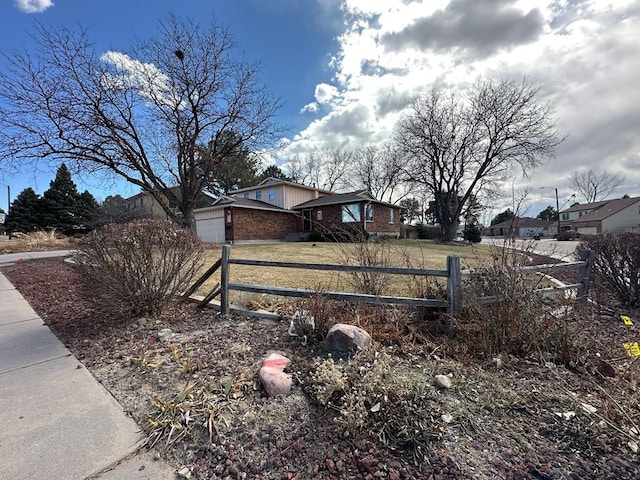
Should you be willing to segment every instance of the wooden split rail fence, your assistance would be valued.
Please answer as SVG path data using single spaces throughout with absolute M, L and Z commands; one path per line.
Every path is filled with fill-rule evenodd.
M 200 277 L 184 295 L 188 297 L 204 284 L 217 270 L 221 270 L 220 281 L 200 303 L 201 307 L 207 304 L 220 294 L 220 309 L 223 314 L 228 314 L 230 310 L 229 291 L 236 291 L 283 296 L 288 297 L 309 298 L 319 293 L 315 290 L 230 282 L 230 266 L 234 264 L 261 267 L 291 268 L 322 271 L 361 272 L 400 275 L 420 275 L 446 278 L 446 299 L 438 298 L 430 299 L 422 298 L 372 295 L 342 292 L 322 292 L 322 297 L 354 303 L 389 304 L 438 308 L 445 308 L 449 317 L 454 317 L 460 313 L 462 306 L 463 290 L 462 277 L 482 274 L 471 270 L 461 270 L 459 257 L 448 255 L 445 270 L 392 267 L 357 266 L 329 264 L 319 264 L 230 258 L 231 246 L 225 244 L 222 248 L 222 257 Z M 537 289 L 536 292 L 545 295 L 573 289 L 577 290 L 577 301 L 587 301 L 592 264 L 592 251 L 582 252 L 581 261 L 520 267 L 520 271 L 545 272 L 557 269 L 579 269 L 579 283 L 555 287 Z M 487 297 L 482 301 L 489 302 L 494 301 L 494 297 Z

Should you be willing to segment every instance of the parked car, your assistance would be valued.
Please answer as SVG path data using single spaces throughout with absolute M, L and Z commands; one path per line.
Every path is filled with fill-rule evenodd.
M 540 240 L 542 236 L 543 235 L 539 233 L 535 233 L 533 236 L 533 240 Z

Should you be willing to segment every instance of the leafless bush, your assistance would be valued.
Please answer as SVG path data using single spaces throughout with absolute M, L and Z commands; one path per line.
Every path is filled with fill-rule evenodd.
M 344 265 L 370 267 L 387 267 L 390 265 L 391 249 L 389 242 L 378 242 L 370 241 L 363 236 L 352 238 L 351 242 L 338 244 L 337 250 L 340 263 Z M 350 284 L 354 289 L 358 293 L 374 295 L 382 295 L 389 286 L 391 282 L 391 274 L 379 272 L 373 272 L 357 271 L 355 272 L 348 272 L 347 277 Z
M 203 249 L 195 234 L 170 222 L 151 220 L 139 220 L 124 224 L 110 224 L 82 239 L 75 259 L 89 298 L 101 311 L 131 318 L 158 313 L 170 303 L 178 293 L 185 290 L 203 264 Z
M 466 330 L 471 350 L 486 358 L 502 353 L 525 354 L 538 350 L 549 351 L 557 351 L 566 348 L 567 338 L 567 328 L 565 316 L 560 309 L 553 310 L 547 300 L 534 290 L 541 287 L 542 277 L 532 273 L 523 272 L 520 267 L 527 262 L 527 254 L 514 250 L 495 249 L 492 264 L 478 268 L 464 286 L 465 298 L 460 329 Z
M 627 232 L 615 234 L 607 234 L 582 241 L 577 248 L 577 252 L 585 250 L 592 250 L 594 254 L 593 273 L 595 282 L 600 282 L 614 294 L 618 300 L 627 305 L 634 307 L 640 305 L 640 234 L 636 233 Z
M 441 432 L 439 407 L 436 400 L 437 396 L 429 375 L 409 368 L 399 358 L 392 356 L 375 344 L 361 352 L 348 362 L 335 361 L 331 358 L 314 362 L 302 385 L 313 401 L 339 411 L 334 420 L 342 429 L 345 435 L 355 437 L 372 433 L 388 446 L 412 451 L 417 458 L 426 453 L 429 444 L 439 439 Z

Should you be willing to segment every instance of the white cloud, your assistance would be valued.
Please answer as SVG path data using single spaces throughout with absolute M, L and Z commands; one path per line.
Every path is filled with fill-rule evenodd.
M 338 89 L 334 86 L 322 83 L 315 86 L 315 99 L 318 104 L 326 104 L 330 102 L 334 98 L 338 92 Z
M 142 96 L 150 100 L 152 99 L 157 102 L 163 102 L 169 105 L 175 104 L 181 100 L 176 96 L 172 95 L 167 76 L 158 69 L 154 64 L 144 63 L 134 59 L 123 53 L 119 52 L 110 51 L 105 53 L 101 56 L 101 60 L 107 64 L 113 66 L 115 71 L 110 73 L 103 78 L 103 82 L 108 86 L 112 88 L 134 88 L 138 90 Z
M 40 13 L 44 11 L 48 8 L 54 5 L 53 0 L 14 0 L 15 6 L 20 10 L 26 13 Z
M 315 102 L 311 102 L 303 107 L 300 111 L 300 113 L 305 113 L 309 112 L 314 113 L 318 111 L 319 107 L 319 105 Z
M 285 155 L 310 148 L 349 143 L 355 146 L 390 138 L 397 119 L 410 100 L 434 87 L 446 87 L 461 92 L 479 77 L 496 79 L 529 77 L 541 86 L 541 96 L 556 107 L 558 127 L 568 138 L 559 148 L 556 160 L 542 169 L 528 182 L 542 184 L 553 182 L 568 195 L 570 174 L 583 167 L 626 173 L 625 194 L 640 195 L 640 136 L 640 57 L 636 53 L 640 40 L 640 0 L 416 0 L 409 2 L 390 2 L 386 0 L 341 0 L 345 24 L 329 64 L 334 76 L 329 83 L 318 83 L 315 92 L 316 105 L 322 113 L 296 135 L 286 148 Z M 486 19 L 491 19 L 492 29 L 486 28 Z M 478 15 L 468 15 L 469 8 Z

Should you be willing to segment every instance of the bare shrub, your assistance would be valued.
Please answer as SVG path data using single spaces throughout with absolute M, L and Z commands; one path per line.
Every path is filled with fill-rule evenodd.
M 465 283 L 465 298 L 462 317 L 466 320 L 460 327 L 465 332 L 471 351 L 485 358 L 504 353 L 523 355 L 535 351 L 556 351 L 565 349 L 568 340 L 566 320 L 561 310 L 553 310 L 547 300 L 534 290 L 540 286 L 542 277 L 532 273 L 523 272 L 520 267 L 527 263 L 527 253 L 504 249 L 495 249 L 492 264 L 479 267 Z
M 302 386 L 310 398 L 321 405 L 330 407 L 339 413 L 333 420 L 343 429 L 344 435 L 354 437 L 373 434 L 391 448 L 409 449 L 418 459 L 427 452 L 429 444 L 439 439 L 441 434 L 440 418 L 441 414 L 436 391 L 430 382 L 432 378 L 424 372 L 411 369 L 397 357 L 389 354 L 374 344 L 347 362 L 328 359 L 318 360 L 310 366 L 311 371 L 303 380 Z
M 577 248 L 578 253 L 584 250 L 590 250 L 594 251 L 593 273 L 594 281 L 600 283 L 614 294 L 617 299 L 626 305 L 634 307 L 640 305 L 640 234 L 636 233 L 626 232 L 625 233 L 607 234 L 583 240 Z
M 179 292 L 184 291 L 202 266 L 204 261 L 202 246 L 195 234 L 170 222 L 151 220 L 139 220 L 124 224 L 110 224 L 84 237 L 79 245 L 76 262 L 89 298 L 100 311 L 130 318 L 157 314 L 165 308 Z
M 364 236 L 360 236 L 354 235 L 349 243 L 339 243 L 337 248 L 339 261 L 342 265 L 372 267 L 388 267 L 391 262 L 391 247 L 389 243 L 382 241 L 378 242 L 374 241 L 370 241 Z M 389 286 L 391 282 L 391 274 L 379 272 L 356 271 L 347 273 L 347 278 L 349 283 L 355 292 L 372 295 L 382 295 Z

